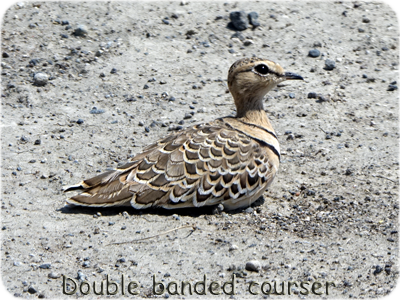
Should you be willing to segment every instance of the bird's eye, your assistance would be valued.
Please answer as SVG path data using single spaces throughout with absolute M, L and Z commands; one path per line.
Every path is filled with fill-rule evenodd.
M 264 64 L 260 64 L 255 67 L 255 71 L 260 74 L 265 75 L 269 73 L 269 68 Z

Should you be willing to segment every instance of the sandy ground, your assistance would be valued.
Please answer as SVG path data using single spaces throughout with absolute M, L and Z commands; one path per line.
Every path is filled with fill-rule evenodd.
M 395 288 L 398 278 L 399 156 L 398 99 L 398 21 L 391 7 L 379 2 L 185 2 L 90 2 L 35 2 L 12 5 L 2 19 L 2 92 L 1 96 L 2 120 L 1 266 L 3 283 L 11 295 L 27 298 L 75 298 L 83 296 L 90 287 L 87 298 L 106 297 L 107 293 L 119 288 L 115 297 L 132 297 L 131 292 L 143 297 L 260 299 L 288 297 L 288 284 L 292 298 L 373 298 L 387 295 Z M 265 108 L 279 136 L 282 158 L 278 177 L 255 207 L 230 213 L 216 213 L 214 209 L 169 211 L 158 209 L 138 211 L 131 208 L 113 209 L 65 208 L 62 187 L 122 164 L 148 144 L 176 129 L 234 113 L 234 106 L 226 85 L 227 70 L 235 60 L 253 55 L 263 57 L 280 63 L 285 69 L 303 75 L 305 82 L 290 82 L 270 92 L 266 97 Z M 242 31 L 238 39 L 228 25 L 230 11 L 258 12 L 261 26 Z M 165 285 L 166 291 L 153 290 L 153 277 Z M 333 70 L 324 70 L 326 58 L 336 62 Z M 93 283 L 98 293 L 103 280 L 105 296 L 94 295 Z M 307 55 L 312 48 L 321 51 L 316 59 Z M 68 279 L 63 295 L 63 278 L 74 279 L 78 288 Z M 207 296 L 201 295 L 205 276 Z M 120 246 L 109 243 L 137 240 Z M 197 290 L 190 297 L 188 284 Z M 250 260 L 257 271 L 248 270 Z M 268 296 L 269 286 L 277 288 Z M 283 285 L 285 295 L 277 295 Z M 235 289 L 231 296 L 233 278 Z

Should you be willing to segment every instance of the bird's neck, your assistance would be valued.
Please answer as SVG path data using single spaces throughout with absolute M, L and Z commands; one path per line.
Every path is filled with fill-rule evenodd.
M 254 98 L 242 99 L 235 99 L 236 109 L 237 107 L 237 113 L 236 118 L 237 118 L 247 123 L 255 124 L 261 126 L 265 128 L 272 128 L 271 124 L 264 110 L 262 101 L 263 97 L 252 97 Z

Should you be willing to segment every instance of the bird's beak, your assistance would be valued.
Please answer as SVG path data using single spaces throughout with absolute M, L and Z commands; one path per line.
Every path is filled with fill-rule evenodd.
M 297 74 L 290 72 L 285 72 L 284 75 L 285 79 L 288 80 L 304 80 L 303 77 Z

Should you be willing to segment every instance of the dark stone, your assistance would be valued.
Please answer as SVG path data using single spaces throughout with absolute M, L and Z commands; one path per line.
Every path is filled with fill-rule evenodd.
M 61 21 L 61 25 L 69 25 L 69 21 L 65 20 L 63 21 Z
M 79 125 L 84 123 L 84 120 L 82 119 L 78 119 L 77 121 L 77 125 L 78 123 Z
M 336 62 L 330 59 L 326 59 L 325 62 L 325 69 L 328 70 L 332 70 L 336 67 L 335 63 Z
M 35 65 L 39 64 L 40 60 L 39 62 L 39 59 L 31 59 L 29 62 L 30 65 L 37 66 Z
M 40 139 L 36 139 L 38 140 L 35 140 L 34 145 L 40 145 L 41 144 L 41 140 Z
M 115 68 L 111 68 L 113 69 L 109 72 L 112 74 L 116 74 L 117 73 L 117 69 Z
M 345 175 L 348 175 L 346 176 L 353 174 L 353 170 L 349 168 L 345 171 Z
M 66 34 L 61 34 L 61 38 L 69 39 L 68 38 L 70 37 Z
M 383 271 L 383 268 L 381 266 L 377 265 L 375 268 L 374 273 L 373 271 L 373 275 L 375 275 L 375 276 L 379 274 Z
M 388 87 L 387 91 L 393 91 L 398 89 L 397 85 L 390 84 Z
M 37 289 L 32 286 L 31 285 L 28 289 L 28 292 L 31 294 L 33 294 L 37 293 Z
M 260 24 L 258 20 L 258 13 L 256 12 L 250 12 L 248 15 L 249 20 L 250 24 L 254 26 L 255 27 L 261 26 L 260 25 Z
M 317 49 L 313 49 L 309 51 L 308 56 L 315 58 L 315 57 L 319 57 L 320 55 L 320 51 Z
M 308 94 L 307 98 L 311 98 L 312 99 L 317 98 L 317 93 L 313 92 L 312 92 L 308 93 Z
M 10 55 L 6 52 L 3 52 L 2 55 L 3 58 L 8 58 L 9 56 Z
M 236 11 L 230 13 L 230 19 L 234 28 L 240 31 L 242 31 L 248 28 L 249 26 L 249 20 L 247 14 L 243 11 Z

